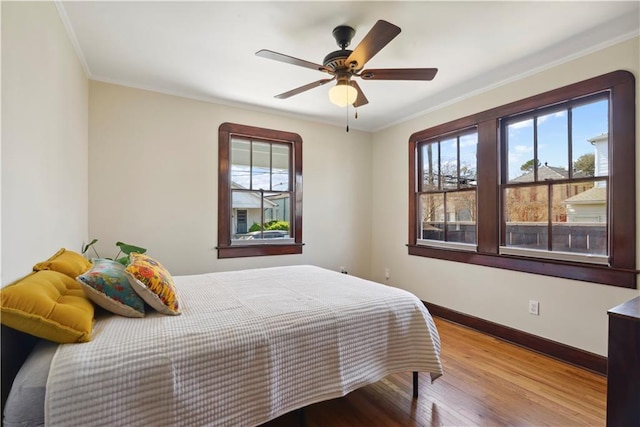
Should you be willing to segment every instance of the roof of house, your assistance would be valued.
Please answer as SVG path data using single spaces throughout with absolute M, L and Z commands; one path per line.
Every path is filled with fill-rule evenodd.
M 562 167 L 549 166 L 545 164 L 538 167 L 538 181 L 565 179 L 569 178 L 568 170 Z M 518 177 L 511 179 L 510 182 L 534 182 L 534 172 L 533 170 Z M 573 174 L 573 178 L 580 178 L 589 177 L 582 171 L 575 171 Z
M 266 197 L 262 198 L 262 204 L 259 192 L 249 191 L 232 191 L 232 205 L 234 209 L 239 208 L 244 209 L 265 208 L 269 208 L 277 206 L 277 204 L 267 199 Z M 231 185 L 232 189 L 246 189 L 246 188 L 232 181 Z
M 605 203 L 607 195 L 607 189 L 604 187 L 594 187 L 590 189 L 564 200 L 563 203 L 570 204 L 580 204 L 601 203 Z
M 592 144 L 600 142 L 608 142 L 608 132 L 605 132 L 600 135 L 590 138 L 587 141 L 591 143 Z

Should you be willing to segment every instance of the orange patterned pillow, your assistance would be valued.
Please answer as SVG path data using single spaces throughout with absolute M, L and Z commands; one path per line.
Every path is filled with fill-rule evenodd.
M 169 315 L 180 315 L 180 311 L 174 284 L 171 276 L 167 270 L 157 261 L 147 255 L 134 253 L 130 254 L 130 263 L 125 270 L 129 282 L 136 293 L 148 304 L 158 312 Z

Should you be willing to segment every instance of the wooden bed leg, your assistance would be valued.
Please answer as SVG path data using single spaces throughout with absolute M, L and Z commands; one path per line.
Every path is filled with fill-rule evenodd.
M 304 408 L 301 408 L 297 410 L 299 417 L 299 423 L 300 427 L 306 427 L 306 422 Z
M 418 396 L 418 372 L 414 371 L 413 374 L 413 398 L 417 398 Z

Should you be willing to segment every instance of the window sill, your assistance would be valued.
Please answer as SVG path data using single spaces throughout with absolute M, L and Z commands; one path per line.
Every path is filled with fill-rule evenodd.
M 590 264 L 596 264 L 608 266 L 610 265 L 608 256 L 592 255 L 575 253 L 555 251 L 550 252 L 546 251 L 531 249 L 526 249 L 518 247 L 513 247 L 501 246 L 498 251 L 502 255 L 507 255 L 520 256 L 545 260 L 556 260 L 570 262 L 574 262 Z
M 231 247 L 261 246 L 266 245 L 288 245 L 295 244 L 295 240 L 290 238 L 285 239 L 260 239 L 242 240 L 236 239 L 231 241 Z
M 593 264 L 580 264 L 548 259 L 543 260 L 511 255 L 503 255 L 436 248 L 414 245 L 407 245 L 409 255 L 419 256 L 451 261 L 504 269 L 561 278 L 597 283 L 626 288 L 636 289 L 638 270 L 622 269 Z
M 300 254 L 302 253 L 303 244 L 263 244 L 246 244 L 234 246 L 221 246 L 217 247 L 219 259 L 228 258 L 263 256 L 279 255 Z
M 473 244 L 453 242 L 448 242 L 431 240 L 423 239 L 417 239 L 417 245 L 425 247 L 456 250 L 475 252 L 477 251 L 477 244 Z

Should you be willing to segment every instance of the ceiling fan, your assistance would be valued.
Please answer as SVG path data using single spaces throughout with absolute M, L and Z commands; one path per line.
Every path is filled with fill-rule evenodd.
M 367 80 L 421 80 L 428 81 L 434 78 L 438 70 L 437 68 L 362 69 L 365 64 L 402 31 L 395 25 L 383 20 L 378 20 L 374 26 L 353 51 L 346 49 L 350 44 L 355 32 L 352 27 L 344 25 L 336 27 L 333 31 L 333 36 L 341 49 L 330 53 L 324 58 L 322 65 L 293 57 L 269 50 L 262 50 L 255 52 L 257 56 L 317 70 L 329 74 L 331 78 L 322 79 L 274 96 L 279 99 L 285 99 L 330 82 L 336 79 L 336 84 L 329 92 L 331 102 L 342 107 L 349 105 L 356 107 L 363 106 L 369 102 L 357 82 L 351 78 L 357 77 Z

